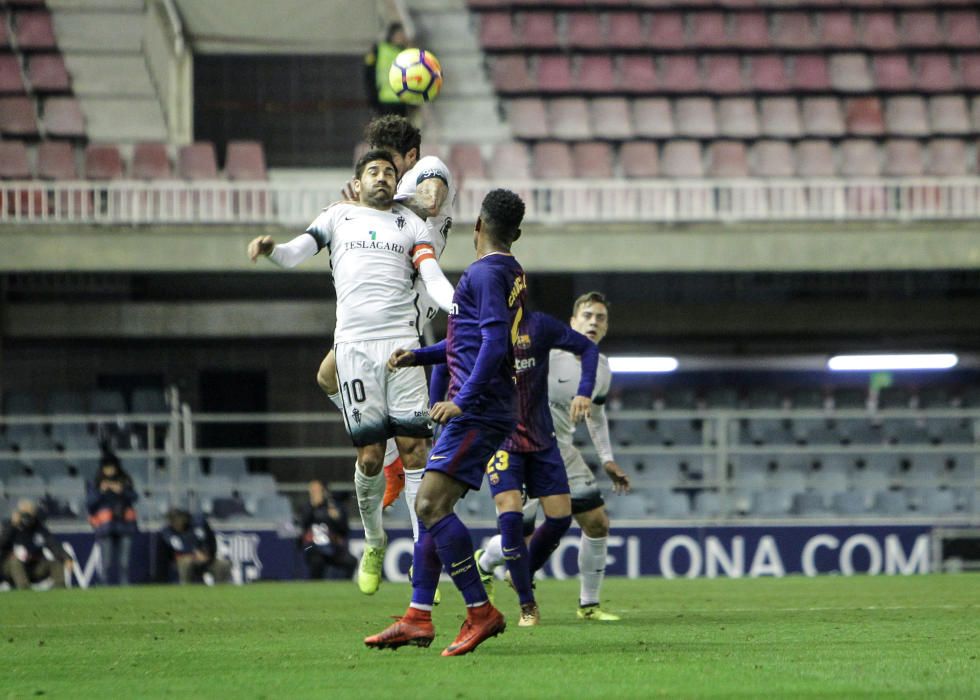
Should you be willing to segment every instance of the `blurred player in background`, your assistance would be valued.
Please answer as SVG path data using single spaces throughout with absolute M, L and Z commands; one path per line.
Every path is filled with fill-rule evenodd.
M 504 617 L 489 601 L 475 564 L 469 531 L 453 512 L 453 507 L 468 490 L 480 490 L 487 463 L 516 425 L 516 394 L 513 370 L 514 348 L 524 310 L 527 283 L 523 270 L 509 250 L 519 236 L 525 203 L 514 193 L 499 189 L 490 192 L 483 201 L 473 237 L 478 259 L 467 268 L 456 289 L 446 339 L 437 345 L 413 351 L 400 350 L 391 357 L 392 367 L 406 367 L 447 362 L 450 375 L 448 400 L 435 403 L 429 412 L 435 421 L 445 424 L 430 454 L 416 504 L 420 533 L 415 547 L 412 602 L 402 618 L 378 634 L 365 639 L 365 645 L 378 648 L 395 648 L 408 644 L 427 647 L 434 638 L 431 611 L 442 564 L 462 594 L 468 613 L 456 639 L 442 652 L 445 657 L 465 654 L 505 629 Z
M 358 571 L 358 585 L 365 594 L 373 594 L 379 586 L 387 537 L 383 531 L 381 505 L 385 484 L 382 470 L 387 439 L 394 436 L 403 462 L 418 470 L 424 466 L 431 434 L 425 373 L 421 368 L 390 374 L 386 362 L 395 348 L 418 347 L 421 321 L 412 287 L 416 274 L 420 275 L 430 295 L 448 312 L 452 302 L 453 288 L 439 268 L 426 225 L 408 209 L 394 202 L 397 169 L 388 152 L 375 148 L 357 162 L 354 185 L 359 201 L 340 203 L 325 210 L 303 234 L 286 244 L 276 245 L 270 236 L 257 237 L 248 246 L 248 256 L 254 261 L 261 254 L 283 268 L 297 265 L 328 247 L 337 297 L 337 321 L 333 336 L 341 403 L 347 429 L 357 452 L 354 483 L 365 534 L 365 549 Z
M 409 104 L 401 102 L 389 83 L 389 71 L 397 55 L 408 46 L 409 39 L 403 25 L 397 21 L 388 25 L 384 39 L 374 44 L 364 57 L 364 81 L 365 91 L 375 113 L 381 115 L 390 114 L 405 117 L 408 113 Z

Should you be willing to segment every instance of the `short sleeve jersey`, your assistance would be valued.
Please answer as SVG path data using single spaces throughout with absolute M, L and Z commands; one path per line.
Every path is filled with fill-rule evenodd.
M 421 328 L 420 314 L 412 288 L 416 270 L 423 260 L 435 257 L 428 230 L 424 222 L 408 209 L 396 204 L 387 212 L 346 203 L 333 206 L 323 212 L 306 230 L 316 241 L 319 249 L 328 248 L 337 297 L 335 343 L 418 335 Z
M 575 427 L 570 420 L 571 403 L 577 392 L 581 375 L 581 362 L 577 356 L 569 352 L 555 349 L 551 351 L 548 384 L 549 402 L 557 440 L 560 445 L 571 445 Z M 595 388 L 592 395 L 593 403 L 597 405 L 604 405 L 611 383 L 611 376 L 607 356 L 600 354 L 597 368 Z

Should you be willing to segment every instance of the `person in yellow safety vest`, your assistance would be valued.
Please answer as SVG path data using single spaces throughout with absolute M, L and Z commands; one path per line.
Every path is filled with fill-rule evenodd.
M 366 93 L 374 111 L 377 115 L 392 114 L 406 116 L 408 104 L 401 103 L 389 84 L 388 76 L 391 65 L 396 57 L 408 44 L 408 37 L 401 23 L 394 22 L 388 26 L 384 40 L 374 44 L 364 58 L 364 73 Z

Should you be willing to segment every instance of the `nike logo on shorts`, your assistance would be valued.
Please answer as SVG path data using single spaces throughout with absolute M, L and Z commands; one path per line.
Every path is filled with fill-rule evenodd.
M 470 558 L 468 558 L 458 562 L 456 562 L 452 563 L 451 568 L 455 568 L 460 566 L 468 562 Z
M 558 381 L 558 383 L 566 383 L 571 380 L 569 379 L 567 379 L 559 378 Z
M 432 461 L 443 460 L 447 458 L 446 456 L 438 455 L 434 455 L 429 457 L 429 460 Z

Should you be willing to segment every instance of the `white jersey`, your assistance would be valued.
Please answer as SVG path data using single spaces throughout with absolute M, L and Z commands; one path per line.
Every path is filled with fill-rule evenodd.
M 570 418 L 571 402 L 576 395 L 581 375 L 581 362 L 578 356 L 563 350 L 554 349 L 550 351 L 548 384 L 549 388 L 549 402 L 555 430 L 556 439 L 561 449 L 571 448 L 575 427 Z M 608 433 L 608 424 L 605 416 L 604 405 L 611 383 L 611 375 L 607 357 L 600 353 L 598 361 L 595 386 L 592 397 L 593 403 L 592 415 L 587 422 L 594 443 L 604 462 L 612 459 L 608 438 L 596 433 Z
M 417 336 L 421 328 L 421 320 L 412 288 L 417 267 L 424 259 L 434 257 L 429 231 L 422 220 L 405 207 L 396 204 L 389 211 L 381 211 L 353 204 L 343 203 L 331 207 L 321 213 L 306 230 L 316 241 L 318 249 L 328 248 L 337 296 L 335 342 L 378 339 L 403 336 Z
M 449 169 L 442 160 L 434 156 L 426 156 L 417 161 L 415 165 L 403 175 L 398 185 L 395 197 L 396 201 L 402 200 L 414 195 L 419 185 L 426 180 L 436 178 L 442 180 L 447 186 L 447 195 L 438 213 L 426 219 L 425 224 L 429 231 L 430 239 L 436 258 L 440 258 L 444 250 L 453 222 L 452 215 L 457 195 L 454 179 Z M 419 305 L 423 326 L 435 316 L 440 307 L 427 294 L 421 279 L 415 281 L 415 290 L 419 297 Z

